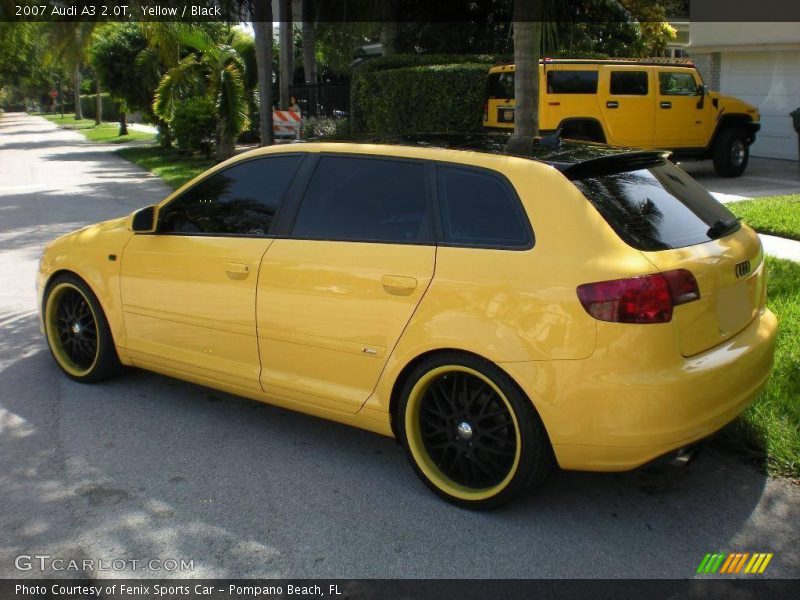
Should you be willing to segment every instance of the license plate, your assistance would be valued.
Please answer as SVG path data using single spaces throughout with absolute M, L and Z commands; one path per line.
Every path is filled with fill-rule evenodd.
M 514 108 L 498 108 L 498 122 L 514 123 Z

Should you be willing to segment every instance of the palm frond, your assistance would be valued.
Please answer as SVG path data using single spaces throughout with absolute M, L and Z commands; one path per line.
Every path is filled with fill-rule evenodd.
M 235 61 L 230 61 L 220 70 L 216 98 L 216 110 L 223 134 L 232 138 L 236 136 L 248 126 L 249 122 L 247 108 L 246 93 L 242 73 Z
M 194 55 L 189 55 L 166 73 L 162 78 L 156 90 L 153 106 L 155 114 L 168 121 L 172 118 L 175 106 L 177 102 L 193 93 L 203 92 L 203 82 L 207 75 L 207 67 Z

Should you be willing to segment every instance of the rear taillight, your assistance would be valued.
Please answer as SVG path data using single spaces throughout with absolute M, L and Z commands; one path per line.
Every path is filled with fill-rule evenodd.
M 630 278 L 578 285 L 577 294 L 585 310 L 596 319 L 610 322 L 643 324 L 652 323 L 665 323 L 671 320 L 674 306 L 697 300 L 700 296 L 698 285 L 692 273 L 682 268 L 662 273 Z

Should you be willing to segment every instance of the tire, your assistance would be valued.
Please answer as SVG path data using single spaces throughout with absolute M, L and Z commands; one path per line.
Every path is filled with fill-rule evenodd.
M 474 356 L 457 353 L 447 353 L 433 357 L 414 368 L 404 382 L 398 404 L 397 427 L 401 443 L 416 473 L 431 490 L 449 502 L 465 508 L 479 510 L 494 508 L 509 501 L 533 484 L 543 481 L 554 463 L 552 449 L 542 421 L 530 401 L 506 374 L 493 364 Z
M 742 128 L 728 127 L 719 134 L 714 144 L 713 153 L 713 162 L 716 173 L 722 177 L 739 177 L 745 170 L 749 160 L 749 143 L 747 134 Z
M 98 300 L 89 287 L 79 277 L 69 274 L 56 276 L 48 285 L 43 301 L 43 320 L 47 342 L 54 360 L 64 373 L 73 380 L 86 383 L 97 382 L 119 373 L 121 367 L 106 318 Z

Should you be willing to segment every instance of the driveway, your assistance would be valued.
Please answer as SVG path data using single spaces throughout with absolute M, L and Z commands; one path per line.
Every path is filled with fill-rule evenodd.
M 418 481 L 393 440 L 137 370 L 101 385 L 80 385 L 59 374 L 38 331 L 33 281 L 37 258 L 44 243 L 83 224 L 120 215 L 160 199 L 169 191 L 156 179 L 102 148 L 85 143 L 77 133 L 60 130 L 41 119 L 11 113 L 0 119 L 0 507 L 0 577 L 39 576 L 40 571 L 15 571 L 14 558 L 22 554 L 103 561 L 165 559 L 193 561 L 193 570 L 171 572 L 124 569 L 114 576 L 275 577 L 510 577 L 592 577 L 679 578 L 692 576 L 706 552 L 774 552 L 766 577 L 800 577 L 797 525 L 800 520 L 800 487 L 766 477 L 760 472 L 712 447 L 689 468 L 659 468 L 623 474 L 560 473 L 539 490 L 504 510 L 476 514 L 442 503 Z
M 761 158 L 751 158 L 743 176 L 732 178 L 725 178 L 717 176 L 714 171 L 712 161 L 687 161 L 679 163 L 682 168 L 696 179 L 722 202 L 734 201 L 752 197 L 791 194 L 800 194 L 800 164 L 795 161 Z

